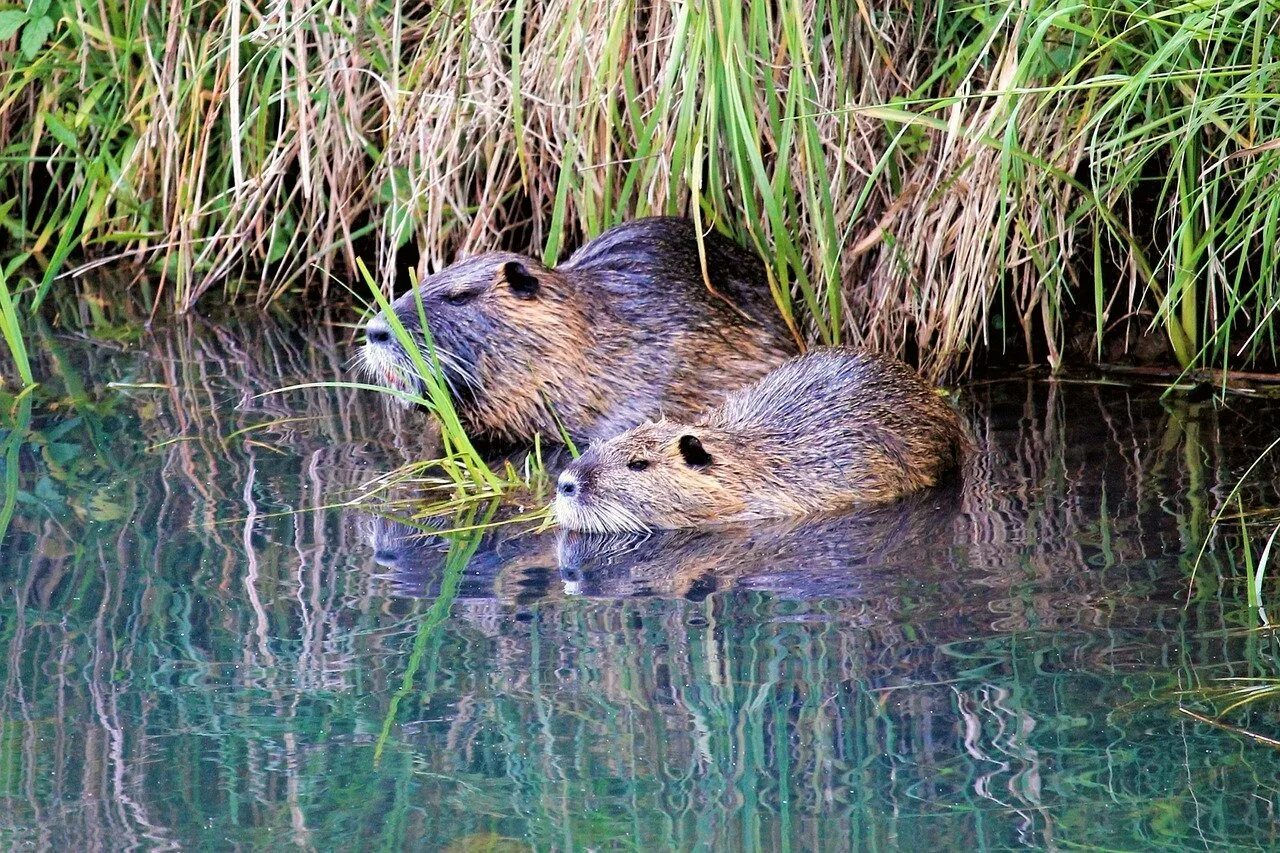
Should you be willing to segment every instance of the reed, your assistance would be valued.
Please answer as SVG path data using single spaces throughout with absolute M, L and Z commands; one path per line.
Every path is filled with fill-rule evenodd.
M 1124 354 L 1151 330 L 1166 340 L 1167 358 L 1187 367 L 1275 364 L 1280 141 L 1276 0 L 1169 4 L 1128 0 L 1070 6 L 1044 1 L 864 5 L 797 0 L 653 4 L 622 0 L 279 3 L 31 2 L 0 12 L 0 199 L 0 224 L 39 265 L 16 281 L 18 310 L 37 308 L 73 264 L 110 259 L 138 262 L 136 288 L 161 310 L 191 311 L 202 299 L 272 301 L 303 288 L 328 299 L 333 280 L 356 279 L 357 258 L 372 260 L 385 287 L 409 266 L 420 276 L 462 253 L 505 245 L 556 259 L 582 238 L 630 216 L 680 212 L 756 246 L 769 259 L 777 300 L 812 340 L 856 342 L 907 355 L 934 376 L 958 373 L 981 358 L 1059 363 L 1076 356 L 1103 360 Z
M 22 319 L 12 297 L 8 284 L 8 276 L 0 263 L 0 330 L 19 378 L 24 386 L 30 387 L 34 383 L 34 379 L 22 329 Z

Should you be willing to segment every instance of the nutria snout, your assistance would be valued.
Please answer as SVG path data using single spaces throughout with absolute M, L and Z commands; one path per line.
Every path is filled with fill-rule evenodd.
M 883 503 L 934 485 L 957 466 L 967 443 L 957 415 L 915 371 L 897 360 L 864 352 L 835 348 L 819 349 L 792 360 L 690 423 L 664 420 L 648 423 L 592 447 L 561 474 L 554 507 L 558 522 L 569 529 L 600 532 L 687 527 L 798 515 L 858 505 Z
M 395 316 L 426 354 L 423 318 L 462 423 L 474 437 L 518 442 L 539 434 L 556 441 L 565 432 L 576 441 L 588 442 L 615 434 L 663 413 L 688 418 L 793 356 L 798 349 L 772 298 L 763 264 L 757 255 L 715 232 L 703 237 L 708 289 L 695 225 L 684 218 L 652 218 L 627 222 L 600 235 L 555 269 L 517 253 L 493 252 L 463 260 L 430 277 L 392 304 Z M 384 316 L 368 323 L 361 361 L 375 382 L 421 396 L 424 382 Z

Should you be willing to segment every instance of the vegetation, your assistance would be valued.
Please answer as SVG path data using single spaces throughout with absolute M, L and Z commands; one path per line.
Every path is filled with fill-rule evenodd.
M 1280 62 L 1278 1 L 1061 3 L 1054 0 L 862 4 L 769 0 L 663 3 L 506 0 L 300 4 L 32 0 L 0 6 L 0 224 L 9 239 L 8 284 L 0 283 L 0 319 L 37 310 L 75 264 L 117 259 L 144 269 L 132 287 L 159 310 L 187 311 L 211 298 L 271 301 L 300 288 L 327 298 L 365 256 L 387 286 L 408 266 L 422 273 L 463 252 L 497 245 L 526 248 L 553 260 L 583 236 L 632 215 L 679 211 L 751 243 L 771 260 L 778 299 L 814 340 L 863 342 L 913 358 L 934 375 L 958 371 L 989 355 L 1059 364 L 1077 349 L 1096 359 L 1121 354 L 1153 326 L 1178 364 L 1234 368 L 1275 363 L 1280 205 Z

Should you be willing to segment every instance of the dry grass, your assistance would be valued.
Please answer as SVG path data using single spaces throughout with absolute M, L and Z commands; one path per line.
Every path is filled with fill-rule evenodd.
M 154 4 L 128 2 L 55 6 L 53 34 L 31 61 L 20 52 L 30 21 L 13 34 L 0 81 L 0 187 L 17 202 L 0 210 L 5 228 L 50 271 L 9 285 L 25 292 L 18 310 L 42 300 L 68 257 L 138 259 L 152 271 L 147 297 L 183 312 L 216 293 L 267 302 L 301 286 L 325 293 L 353 275 L 357 255 L 375 257 L 385 284 L 409 263 L 423 273 L 465 252 L 504 244 L 555 259 L 582 238 L 630 216 L 675 211 L 736 234 L 771 259 L 779 300 L 814 340 L 861 342 L 909 356 L 935 376 L 964 370 L 981 353 L 1059 364 L 1073 342 L 1101 356 L 1104 338 L 1128 345 L 1150 326 L 1162 332 L 1178 362 L 1238 366 L 1274 362 L 1280 106 L 1265 82 L 1279 71 L 1276 2 L 1172 6 L 1114 0 L 1100 6 L 1063 8 L 1046 2 L 867 6 L 800 1 L 679 3 L 488 0 L 465 2 Z

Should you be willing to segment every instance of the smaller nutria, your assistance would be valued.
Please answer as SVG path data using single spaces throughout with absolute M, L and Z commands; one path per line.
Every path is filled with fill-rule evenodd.
M 695 224 L 680 218 L 647 218 L 618 225 L 583 246 L 565 263 L 552 269 L 529 257 L 501 251 L 465 259 L 424 280 L 416 291 L 401 296 L 391 307 L 410 336 L 422 340 L 418 298 L 462 423 L 474 437 L 515 443 L 537 434 L 558 441 L 562 428 L 576 441 L 592 441 L 615 434 L 661 414 L 689 418 L 793 356 L 798 349 L 774 302 L 760 257 L 714 231 L 703 236 L 707 281 Z M 375 380 L 403 391 L 422 393 L 424 385 L 384 316 L 369 322 L 362 363 Z
M 864 504 L 882 503 L 933 485 L 958 465 L 966 440 L 957 415 L 915 371 L 897 360 L 855 350 L 819 349 L 792 360 L 749 387 L 736 392 L 689 425 L 664 420 L 646 424 L 592 447 L 560 475 L 555 510 L 559 524 L 571 529 L 600 532 L 685 527 L 797 515 Z

